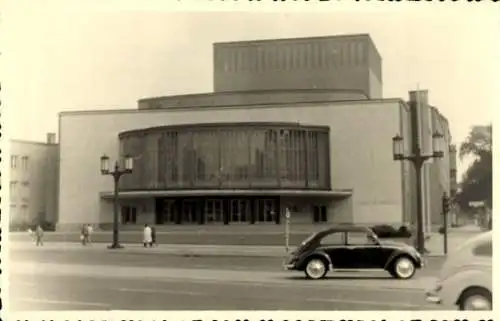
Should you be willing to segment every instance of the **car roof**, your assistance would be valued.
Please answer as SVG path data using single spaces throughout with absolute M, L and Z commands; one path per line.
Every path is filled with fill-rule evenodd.
M 372 231 L 368 228 L 363 226 L 349 225 L 345 224 L 345 225 L 341 224 L 340 225 L 336 225 L 324 230 L 320 231 L 318 234 L 324 235 L 339 232 L 363 232 L 368 233 Z

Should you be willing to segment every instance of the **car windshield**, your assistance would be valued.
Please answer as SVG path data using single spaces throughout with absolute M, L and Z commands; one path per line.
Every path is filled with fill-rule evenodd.
M 368 236 L 373 242 L 373 243 L 377 244 L 379 243 L 379 239 L 377 235 L 374 233 L 370 233 L 372 234 L 368 234 Z
M 305 239 L 301 242 L 301 246 L 305 245 L 306 244 L 312 240 L 312 239 L 316 237 L 317 233 L 313 233 L 310 235 Z

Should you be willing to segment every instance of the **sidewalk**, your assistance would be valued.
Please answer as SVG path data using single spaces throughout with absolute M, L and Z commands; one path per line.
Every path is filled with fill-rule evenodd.
M 41 247 L 37 247 L 31 242 L 10 242 L 9 249 L 14 251 L 17 250 L 36 249 L 41 251 L 45 250 L 78 251 L 118 251 L 130 253 L 146 253 L 185 256 L 237 256 L 260 257 L 283 257 L 287 255 L 283 246 L 252 246 L 230 245 L 201 245 L 179 244 L 161 244 L 156 247 L 150 248 L 145 248 L 139 244 L 122 244 L 125 248 L 117 250 L 111 250 L 107 248 L 108 244 L 98 243 L 85 246 L 74 242 L 50 242 L 46 243 Z
M 252 257 L 284 257 L 288 255 L 283 246 L 254 246 L 232 245 L 202 245 L 180 244 L 161 244 L 156 247 L 150 248 L 145 248 L 139 244 L 122 244 L 125 248 L 117 250 L 111 250 L 107 249 L 108 244 L 99 243 L 86 246 L 73 242 L 53 242 L 45 243 L 43 247 L 36 247 L 32 242 L 10 242 L 10 250 L 17 250 L 36 249 L 40 251 L 46 250 L 77 251 L 118 251 L 130 253 L 141 253 L 160 254 L 176 256 L 229 256 Z M 431 252 L 427 257 L 440 257 L 444 255 L 442 252 Z M 292 247 L 288 250 L 292 251 L 296 247 Z

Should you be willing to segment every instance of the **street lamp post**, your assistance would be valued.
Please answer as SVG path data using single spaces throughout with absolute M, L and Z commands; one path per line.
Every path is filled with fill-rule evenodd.
M 285 210 L 285 250 L 287 254 L 289 251 L 289 242 L 290 226 L 290 222 L 291 214 L 289 209 L 288 206 Z
M 417 206 L 417 230 L 416 247 L 419 252 L 424 253 L 425 251 L 424 228 L 423 222 L 422 191 L 422 180 L 421 173 L 424 162 L 430 159 L 443 157 L 444 153 L 444 137 L 441 133 L 435 132 L 432 137 L 433 147 L 433 153 L 429 155 L 422 154 L 421 148 L 417 144 L 413 155 L 405 155 L 404 150 L 403 138 L 399 134 L 393 137 L 393 154 L 394 160 L 401 160 L 399 161 L 407 160 L 413 163 L 416 172 Z
M 113 219 L 113 243 L 107 248 L 112 249 L 120 249 L 124 247 L 119 243 L 119 230 L 118 207 L 118 195 L 119 181 L 122 175 L 132 173 L 133 165 L 133 158 L 125 155 L 124 162 L 124 168 L 120 168 L 118 161 L 115 162 L 114 169 L 110 172 L 110 160 L 108 156 L 104 155 L 100 158 L 101 164 L 101 175 L 109 175 L 113 177 L 114 183 L 114 195 L 113 202 L 114 200 Z

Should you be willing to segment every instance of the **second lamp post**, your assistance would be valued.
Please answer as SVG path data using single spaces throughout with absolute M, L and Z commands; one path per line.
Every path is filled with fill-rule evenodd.
M 425 253 L 425 243 L 423 217 L 423 208 L 422 203 L 423 199 L 422 194 L 422 169 L 424 162 L 432 158 L 442 158 L 444 154 L 444 137 L 440 132 L 435 132 L 432 137 L 433 154 L 422 154 L 421 147 L 417 143 L 415 147 L 412 155 L 405 155 L 404 151 L 405 151 L 403 138 L 399 134 L 393 137 L 393 154 L 394 160 L 407 160 L 412 162 L 414 166 L 416 174 L 417 214 L 417 229 L 416 248 L 421 253 Z
M 124 161 L 123 168 L 120 168 L 118 160 L 115 162 L 113 170 L 110 170 L 110 160 L 108 156 L 104 155 L 100 158 L 101 162 L 101 175 L 109 175 L 113 177 L 114 183 L 114 195 L 113 200 L 114 204 L 113 217 L 113 243 L 107 248 L 112 249 L 119 249 L 124 247 L 119 243 L 119 227 L 118 204 L 118 197 L 119 181 L 122 175 L 132 173 L 133 165 L 133 158 L 125 155 Z

